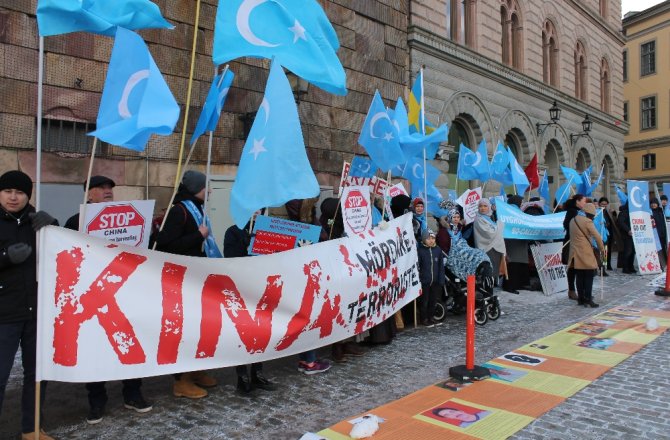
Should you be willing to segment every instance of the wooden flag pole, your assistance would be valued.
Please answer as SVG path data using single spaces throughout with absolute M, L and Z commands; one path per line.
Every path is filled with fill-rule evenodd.
M 341 200 L 343 190 L 342 186 L 340 193 L 339 195 L 338 193 L 338 202 L 336 208 L 333 218 L 328 220 L 333 222 L 330 226 L 329 236 L 329 240 L 332 239 L 333 225 L 339 211 Z M 343 180 L 346 182 L 346 180 L 350 173 L 351 169 L 351 164 L 350 167 L 345 175 Z M 353 160 L 354 160 L 356 156 L 355 152 L 352 157 L 352 159 L 350 163 L 353 164 Z
M 79 224 L 78 229 L 81 233 L 85 221 L 86 211 L 88 199 L 88 195 L 90 187 L 90 181 L 92 174 L 93 164 L 95 156 L 98 138 L 94 136 L 94 140 L 91 153 L 87 175 L 85 183 L 85 190 L 83 200 L 83 205 L 82 212 L 79 219 Z
M 186 103 L 185 107 L 178 159 L 176 177 L 174 187 L 175 194 L 181 180 L 181 173 L 183 153 L 185 144 L 186 134 L 192 90 L 195 62 L 199 21 L 200 13 L 201 0 L 197 0 L 195 18 L 191 56 L 191 60 L 189 74 Z

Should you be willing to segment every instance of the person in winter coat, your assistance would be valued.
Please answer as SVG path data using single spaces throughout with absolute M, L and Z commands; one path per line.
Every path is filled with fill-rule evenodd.
M 623 244 L 623 252 L 618 253 L 622 260 L 622 272 L 625 274 L 633 274 L 637 272 L 635 266 L 635 251 L 630 222 L 630 215 L 627 203 L 620 206 L 620 211 L 617 220 L 617 225 L 621 233 Z
M 426 229 L 422 235 L 422 241 L 418 248 L 419 277 L 422 287 L 422 293 L 419 303 L 419 308 L 421 323 L 427 327 L 432 327 L 443 323 L 433 321 L 433 315 L 437 301 L 441 294 L 445 284 L 444 258 L 441 250 L 436 244 L 436 235 L 432 230 Z
M 185 172 L 172 206 L 168 212 L 163 229 L 156 238 L 156 249 L 162 251 L 174 254 L 197 257 L 207 257 L 210 252 L 212 256 L 221 255 L 217 248 L 210 230 L 209 222 L 203 211 L 203 203 L 205 198 L 206 176 L 201 172 L 190 170 Z M 217 380 L 203 371 L 179 373 L 174 375 L 175 379 L 173 390 L 174 396 L 198 399 L 207 396 L 208 392 L 204 388 L 217 386 Z
M 96 424 L 102 421 L 108 399 L 106 387 L 106 382 L 90 382 L 85 385 L 87 391 L 89 404 L 89 412 L 86 418 L 87 424 Z M 122 381 L 122 392 L 125 408 L 134 410 L 139 413 L 145 413 L 152 410 L 152 405 L 145 400 L 141 392 L 142 379 L 138 378 L 126 379 Z M 88 203 L 100 203 L 113 201 L 114 197 L 113 190 L 115 186 L 115 182 L 111 179 L 105 176 L 98 175 L 90 177 L 87 199 Z M 65 228 L 73 230 L 79 230 L 79 213 L 76 213 L 66 221 Z
M 565 235 L 563 240 L 562 259 L 563 264 L 568 264 L 569 251 L 570 231 L 569 226 L 572 219 L 577 216 L 587 201 L 586 197 L 581 194 L 575 194 L 573 197 L 565 202 L 564 207 L 566 214 L 564 218 L 563 226 L 565 231 Z M 567 273 L 568 285 L 568 297 L 572 300 L 577 300 L 578 296 L 576 292 L 575 281 L 575 271 L 568 265 Z
M 661 249 L 658 255 L 662 257 L 661 261 L 662 265 L 665 265 L 667 261 L 667 231 L 665 217 L 663 208 L 660 205 L 658 199 L 654 197 L 650 199 L 651 216 L 655 223 L 655 228 L 657 232 L 661 246 Z
M 574 268 L 576 277 L 576 284 L 578 296 L 578 304 L 594 308 L 600 306 L 592 300 L 592 288 L 594 275 L 595 271 L 598 267 L 598 262 L 593 252 L 592 240 L 595 240 L 601 256 L 605 253 L 604 245 L 600 235 L 597 231 L 593 223 L 593 219 L 596 213 L 595 206 L 591 203 L 586 203 L 583 208 L 586 216 L 575 216 L 571 221 L 569 226 L 570 234 L 570 248 L 568 260 L 568 266 Z
M 19 346 L 21 347 L 21 358 L 23 370 L 23 383 L 21 407 L 21 418 L 22 440 L 35 439 L 34 419 L 35 411 L 35 384 L 37 321 L 36 232 L 46 225 L 58 225 L 57 221 L 44 211 L 36 212 L 34 207 L 29 204 L 33 185 L 29 176 L 20 171 L 9 171 L 0 176 L 0 293 L 0 363 L 0 410 L 1 410 L 7 383 Z M 39 440 L 54 440 L 41 429 Z M 43 395 L 46 382 L 41 382 Z
M 224 244 L 223 257 L 228 258 L 246 257 L 250 256 L 248 250 L 251 242 L 252 236 L 250 232 L 252 222 L 255 220 L 256 216 L 263 213 L 259 210 L 254 213 L 249 221 L 242 230 L 235 224 L 227 228 L 224 238 Z M 276 389 L 276 385 L 267 379 L 262 372 L 263 366 L 262 362 L 257 362 L 249 365 L 250 375 L 246 364 L 236 366 L 237 382 L 237 393 L 244 395 L 249 395 L 256 388 L 268 391 L 272 391 Z

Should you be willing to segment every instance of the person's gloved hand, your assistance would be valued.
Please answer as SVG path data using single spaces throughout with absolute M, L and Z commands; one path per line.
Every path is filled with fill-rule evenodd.
M 45 226 L 50 225 L 56 220 L 54 218 L 44 211 L 36 211 L 38 212 L 28 214 L 34 231 L 38 231 L 40 229 Z
M 15 264 L 19 264 L 25 261 L 29 257 L 32 252 L 32 247 L 26 243 L 21 242 L 13 244 L 7 247 L 7 255 L 11 263 Z

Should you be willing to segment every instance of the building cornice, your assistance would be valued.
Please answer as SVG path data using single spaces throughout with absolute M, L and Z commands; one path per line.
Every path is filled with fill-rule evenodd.
M 617 29 L 608 24 L 599 14 L 583 5 L 584 1 L 568 0 L 569 4 L 580 13 L 580 15 L 587 18 L 595 25 L 620 43 L 622 47 L 625 43 L 625 38 L 620 29 Z
M 640 12 L 630 15 L 626 17 L 622 20 L 622 25 L 624 30 L 628 27 L 638 24 L 653 17 L 670 11 L 670 1 L 666 1 L 664 2 L 646 9 Z
M 508 87 L 516 89 L 523 93 L 548 102 L 555 100 L 560 103 L 562 109 L 578 115 L 588 114 L 593 121 L 610 129 L 623 134 L 627 133 L 629 129 L 628 123 L 572 97 L 555 88 L 534 79 L 503 64 L 486 57 L 466 47 L 457 44 L 416 25 L 408 27 L 408 44 L 410 48 L 426 53 L 436 58 L 468 70 L 479 76 L 501 83 Z
M 663 147 L 670 146 L 670 136 L 666 136 L 662 137 L 654 138 L 642 140 L 629 142 L 624 142 L 624 151 L 634 151 L 645 150 L 651 148 Z
M 670 19 L 663 21 L 663 22 L 647 28 L 643 29 L 638 32 L 626 36 L 627 44 L 633 40 L 644 37 L 648 35 L 653 34 L 659 31 L 667 29 L 670 23 Z

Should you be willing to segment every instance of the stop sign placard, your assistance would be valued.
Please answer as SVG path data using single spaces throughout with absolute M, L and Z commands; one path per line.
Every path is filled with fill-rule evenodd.
M 143 241 L 145 230 L 146 218 L 131 204 L 105 205 L 86 225 L 85 232 L 90 235 L 100 237 L 115 243 L 124 244 L 130 246 L 137 246 Z
M 363 187 L 345 187 L 342 200 L 342 210 L 345 229 L 348 235 L 361 233 L 371 228 L 372 216 L 371 217 L 370 194 L 369 187 L 361 186 Z

